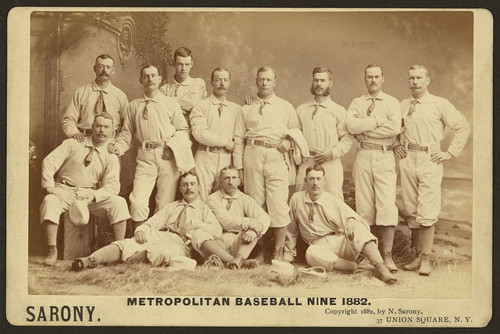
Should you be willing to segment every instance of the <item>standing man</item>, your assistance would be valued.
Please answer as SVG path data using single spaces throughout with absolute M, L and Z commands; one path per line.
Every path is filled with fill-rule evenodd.
M 239 170 L 240 176 L 244 181 L 245 192 L 255 199 L 260 206 L 266 205 L 271 219 L 271 227 L 273 231 L 275 242 L 273 258 L 279 260 L 283 259 L 283 248 L 285 240 L 287 227 L 290 221 L 288 213 L 289 209 L 287 202 L 289 181 L 288 167 L 284 155 L 291 147 L 291 142 L 287 137 L 288 129 L 299 128 L 300 124 L 293 106 L 288 102 L 274 95 L 274 89 L 277 80 L 274 68 L 267 66 L 263 66 L 257 72 L 256 84 L 258 89 L 258 99 L 250 105 L 245 105 L 237 122 L 235 130 L 235 147 L 233 155 L 234 164 Z
M 116 138 L 115 143 L 109 146 L 110 152 L 120 155 L 124 154 L 129 148 L 134 135 L 140 143 L 137 156 L 137 163 L 133 185 L 133 189 L 130 195 L 130 208 L 134 229 L 147 219 L 149 214 L 149 198 L 156 183 L 157 186 L 156 205 L 156 212 L 175 199 L 176 185 L 180 173 L 188 171 L 194 167 L 194 160 L 191 154 L 188 125 L 182 114 L 179 104 L 175 100 L 160 93 L 159 88 L 161 78 L 157 67 L 152 65 L 146 65 L 141 68 L 139 80 L 144 87 L 144 96 L 136 99 L 130 103 L 122 131 Z
M 341 161 L 341 157 L 348 153 L 352 145 L 353 138 L 348 132 L 346 126 L 346 110 L 341 106 L 330 99 L 330 89 L 333 85 L 332 78 L 332 72 L 326 68 L 322 67 L 315 67 L 312 73 L 313 79 L 310 91 L 314 98 L 312 101 L 304 103 L 297 108 L 297 114 L 302 126 L 303 133 L 308 145 L 311 158 L 306 158 L 299 168 L 297 177 L 296 190 L 298 191 L 305 190 L 305 171 L 310 165 L 319 164 L 326 170 L 326 181 L 325 190 L 330 193 L 336 195 L 343 200 L 343 194 L 342 190 L 343 182 L 343 169 Z
M 76 199 L 88 201 L 88 207 L 91 214 L 99 216 L 107 216 L 113 229 L 115 240 L 121 240 L 125 237 L 126 223 L 130 216 L 125 198 L 117 196 L 120 188 L 119 178 L 120 168 L 118 158 L 113 154 L 108 153 L 106 146 L 107 141 L 112 137 L 113 121 L 112 116 L 106 113 L 102 113 L 94 118 L 92 136 L 81 142 L 71 138 L 66 140 L 44 159 L 42 167 L 42 186 L 47 193 L 40 208 L 41 216 L 41 222 L 44 226 L 46 232 L 48 247 L 48 255 L 45 261 L 46 265 L 54 265 L 57 259 L 57 252 L 56 243 L 59 220 L 61 213 L 66 212 Z
M 183 199 L 168 204 L 135 230 L 134 237 L 115 242 L 96 251 L 87 257 L 76 259 L 72 265 L 72 270 L 77 271 L 87 268 L 93 268 L 98 264 L 115 262 L 121 260 L 131 263 L 142 262 L 147 262 L 154 266 L 169 265 L 172 258 L 177 257 L 191 257 L 193 248 L 200 252 L 200 245 L 195 242 L 193 237 L 195 232 L 201 240 L 220 235 L 222 231 L 220 225 L 210 209 L 204 202 L 199 199 L 199 185 L 196 174 L 188 172 L 179 177 L 179 188 Z
M 384 81 L 383 70 L 379 65 L 370 64 L 366 67 L 364 80 L 368 93 L 353 100 L 348 110 L 347 121 L 347 127 L 350 133 L 354 135 L 359 142 L 359 147 L 357 151 L 353 167 L 353 177 L 355 184 L 355 194 L 356 210 L 359 214 L 371 227 L 373 232 L 377 230 L 380 237 L 380 247 L 384 261 L 389 270 L 394 273 L 398 270 L 392 259 L 392 251 L 395 228 L 398 222 L 398 210 L 395 204 L 397 175 L 396 175 L 394 155 L 392 153 L 393 145 L 397 135 L 400 131 L 401 115 L 398 99 L 381 92 Z
M 222 188 L 208 197 L 208 204 L 221 224 L 223 229 L 223 235 L 212 240 L 200 240 L 202 255 L 205 259 L 214 254 L 218 256 L 228 267 L 236 269 L 242 267 L 253 267 L 257 265 L 256 260 L 246 260 L 257 243 L 258 239 L 268 230 L 270 223 L 270 216 L 256 203 L 254 199 L 238 190 L 241 181 L 236 167 L 229 166 L 222 169 L 220 173 L 220 183 Z
M 241 106 L 226 99 L 226 95 L 230 86 L 231 75 L 228 69 L 220 68 L 215 68 L 211 75 L 211 84 L 213 88 L 213 92 L 211 96 L 205 99 L 198 105 L 194 107 L 190 115 L 192 134 L 198 143 L 195 155 L 196 171 L 200 180 L 200 196 L 203 201 L 206 201 L 213 188 L 215 182 L 218 178 L 220 170 L 225 167 L 231 165 L 232 152 L 234 147 L 233 137 L 235 124 L 241 112 Z
M 336 196 L 325 191 L 325 171 L 319 164 L 306 168 L 306 181 L 307 191 L 296 192 L 290 200 L 291 220 L 286 244 L 287 252 L 292 258 L 296 256 L 296 242 L 300 232 L 302 239 L 309 245 L 306 251 L 306 261 L 311 266 L 319 266 L 328 271 L 338 270 L 342 271 L 353 272 L 357 269 L 357 262 L 363 258 L 359 255 L 364 256 L 374 265 L 381 280 L 388 284 L 392 284 L 398 280 L 388 269 L 384 263 L 377 247 L 377 238 L 370 232 L 369 227 L 358 214 Z
M 429 256 L 433 245 L 435 227 L 441 208 L 441 185 L 443 173 L 443 162 L 459 155 L 466 144 L 470 131 L 469 126 L 464 116 L 446 99 L 432 95 L 427 91 L 430 80 L 428 69 L 422 65 L 414 65 L 409 68 L 409 86 L 412 96 L 401 102 L 401 111 L 403 115 L 403 125 L 400 138 L 400 144 L 393 150 L 400 159 L 400 166 L 402 193 L 404 208 L 408 217 L 408 224 L 412 232 L 412 240 L 417 252 L 417 257 L 410 263 L 404 266 L 404 270 L 418 270 L 420 275 L 429 276 L 431 268 Z M 446 152 L 441 151 L 440 141 L 442 140 L 445 126 L 455 131 L 455 135 Z
M 128 101 L 127 97 L 124 92 L 112 85 L 110 80 L 115 72 L 114 61 L 112 57 L 106 54 L 102 54 L 96 58 L 95 64 L 93 69 L 96 75 L 95 80 L 77 89 L 63 117 L 62 124 L 64 134 L 69 138 L 73 138 L 77 140 L 81 143 L 92 133 L 92 126 L 95 116 L 105 112 L 111 115 L 113 119 L 113 136 L 119 132 L 124 119 L 126 116 L 125 112 L 127 107 Z
M 193 56 L 191 50 L 185 47 L 180 47 L 175 50 L 173 58 L 174 62 L 175 72 L 173 83 L 167 83 L 160 88 L 160 91 L 167 96 L 174 97 L 180 105 L 187 120 L 189 119 L 189 114 L 195 106 L 203 100 L 207 96 L 205 83 L 203 79 L 190 77 L 190 71 L 194 63 Z

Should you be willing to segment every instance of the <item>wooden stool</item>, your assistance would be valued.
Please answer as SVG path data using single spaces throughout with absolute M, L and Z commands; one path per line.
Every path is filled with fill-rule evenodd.
M 92 251 L 92 246 L 94 238 L 95 225 L 97 220 L 97 217 L 91 215 L 88 224 L 81 226 L 75 226 L 69 219 L 69 215 L 66 211 L 64 214 L 64 226 L 63 249 L 63 260 L 73 260 L 78 257 L 88 256 Z

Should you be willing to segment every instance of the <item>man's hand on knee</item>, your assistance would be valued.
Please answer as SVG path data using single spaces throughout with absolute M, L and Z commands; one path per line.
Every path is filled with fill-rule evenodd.
M 344 233 L 347 238 L 347 239 L 352 240 L 354 237 L 354 233 L 356 222 L 357 221 L 353 218 L 348 218 L 347 223 L 346 221 Z
M 140 244 L 147 242 L 146 236 L 145 232 L 141 231 L 136 231 L 134 235 L 135 241 Z
M 256 232 L 252 230 L 248 230 L 248 231 L 243 232 L 242 239 L 245 244 L 248 244 L 254 241 L 257 237 L 257 236 Z

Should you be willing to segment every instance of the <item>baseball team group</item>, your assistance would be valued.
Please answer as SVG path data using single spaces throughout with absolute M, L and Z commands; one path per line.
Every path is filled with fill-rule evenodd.
M 47 192 L 40 209 L 42 224 L 47 237 L 48 253 L 44 264 L 53 266 L 58 258 L 56 243 L 60 215 L 79 203 L 93 215 L 107 217 L 113 231 L 115 241 L 85 257 L 75 259 L 71 269 L 77 271 L 116 261 L 149 263 L 153 266 L 164 266 L 191 261 L 196 251 L 207 264 L 216 264 L 229 269 L 254 268 L 264 261 L 248 258 L 260 238 L 269 232 L 274 244 L 271 260 L 292 263 L 297 257 L 297 241 L 300 236 L 307 246 L 305 256 L 308 266 L 354 273 L 365 257 L 370 263 L 376 277 L 388 284 L 396 283 L 398 269 L 416 271 L 423 276 L 430 275 L 435 226 L 441 209 L 442 162 L 459 155 L 467 142 L 470 130 L 466 119 L 447 99 L 433 95 L 428 90 L 430 78 L 428 69 L 422 65 L 412 65 L 408 72 L 409 97 L 401 102 L 382 91 L 384 76 L 382 66 L 371 64 L 364 69 L 366 93 L 352 100 L 347 110 L 331 99 L 332 72 L 323 66 L 312 69 L 311 99 L 297 108 L 274 93 L 278 75 L 272 66 L 259 67 L 256 76 L 257 95 L 245 98 L 243 107 L 226 99 L 231 81 L 230 69 L 216 67 L 211 74 L 212 92 L 208 97 L 204 80 L 190 77 L 194 54 L 187 48 L 181 46 L 173 54 L 175 73 L 172 81 L 161 86 L 163 80 L 158 66 L 147 64 L 140 69 L 139 80 L 143 88 L 142 96 L 129 102 L 125 93 L 110 82 L 115 70 L 113 58 L 105 53 L 97 57 L 94 66 L 95 80 L 77 89 L 63 116 L 62 127 L 67 138 L 42 161 L 42 186 Z M 399 269 L 393 261 L 392 248 L 399 214 L 396 205 L 396 161 L 399 162 L 402 198 L 416 258 Z M 134 137 L 139 143 L 133 187 L 128 201 L 118 195 L 120 188 L 120 158 L 130 147 Z M 355 186 L 356 213 L 344 202 L 342 157 L 349 152 L 354 141 L 358 142 L 352 173 Z M 446 152 L 440 146 L 445 128 L 453 130 L 455 134 Z M 149 198 L 157 186 L 155 213 L 150 218 Z M 133 230 L 132 238 L 125 238 L 129 219 Z M 174 200 L 179 189 L 183 199 Z

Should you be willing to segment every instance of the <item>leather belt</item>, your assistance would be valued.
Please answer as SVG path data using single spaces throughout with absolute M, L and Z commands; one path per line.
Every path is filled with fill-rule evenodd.
M 412 142 L 408 143 L 407 144 L 407 149 L 410 151 L 423 151 L 428 152 L 428 146 L 423 146 L 416 143 L 410 143 Z
M 248 139 L 247 141 L 247 145 L 255 145 L 267 148 L 278 148 L 279 144 L 279 143 L 274 142 L 270 142 L 256 139 Z
M 69 187 L 76 188 L 93 189 L 98 189 L 98 187 L 97 185 L 91 186 L 93 187 L 88 187 L 76 186 L 63 179 L 57 179 L 56 182 L 67 186 Z
M 372 143 L 366 142 L 360 142 L 360 149 L 373 150 L 385 152 L 392 151 L 392 150 L 394 146 L 392 145 L 385 145 Z
M 172 233 L 178 236 L 184 242 L 184 246 L 187 246 L 191 244 L 191 240 L 189 238 L 185 237 L 182 236 L 179 232 L 175 230 L 170 228 L 171 227 L 167 227 L 166 229 L 160 231 L 164 231 Z
M 143 141 L 142 143 L 141 141 L 140 148 L 143 149 L 151 149 L 162 148 L 166 146 L 166 142 L 164 141 Z
M 200 150 L 208 152 L 217 153 L 226 153 L 230 154 L 231 152 L 224 147 L 210 146 L 205 145 L 200 143 L 198 143 L 198 145 L 197 149 Z

